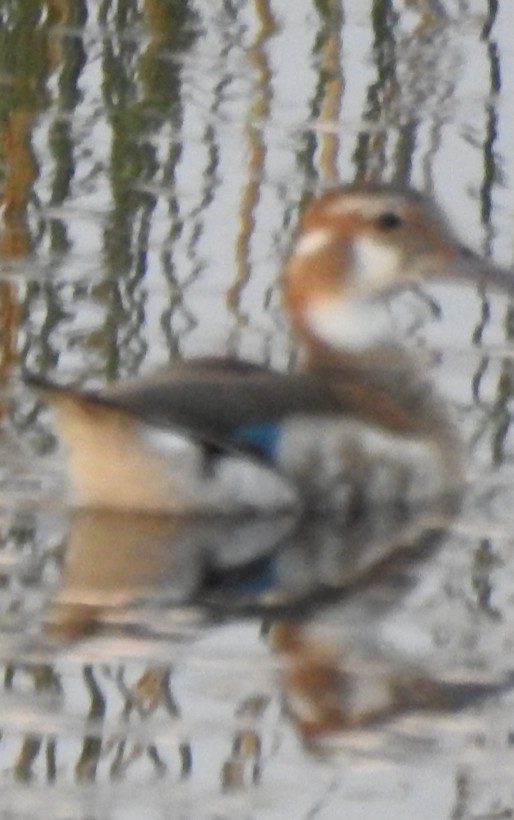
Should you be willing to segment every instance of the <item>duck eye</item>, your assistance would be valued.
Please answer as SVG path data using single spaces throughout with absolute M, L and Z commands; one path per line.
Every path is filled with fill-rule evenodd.
M 400 227 L 402 224 L 402 218 L 396 213 L 391 211 L 387 211 L 380 214 L 376 219 L 376 223 L 379 228 L 383 230 L 393 230 Z

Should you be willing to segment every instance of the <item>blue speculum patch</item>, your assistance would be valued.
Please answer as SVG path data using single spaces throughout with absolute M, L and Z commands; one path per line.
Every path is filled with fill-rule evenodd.
M 238 428 L 234 432 L 234 436 L 236 440 L 250 447 L 256 452 L 267 459 L 272 461 L 275 457 L 280 436 L 280 426 L 272 422 L 267 422 L 256 424 L 244 425 Z

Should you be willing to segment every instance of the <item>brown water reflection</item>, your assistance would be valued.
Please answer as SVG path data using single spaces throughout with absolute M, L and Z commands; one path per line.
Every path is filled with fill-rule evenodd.
M 403 607 L 404 598 L 411 596 L 445 536 L 452 514 L 453 501 L 444 514 L 441 509 L 395 510 L 380 507 L 351 522 L 334 519 L 249 518 L 240 520 L 208 519 L 197 522 L 153 516 L 87 512 L 75 513 L 66 537 L 63 572 L 43 617 L 44 634 L 64 647 L 69 642 L 113 630 L 127 630 L 135 638 L 140 628 L 138 609 L 145 608 L 144 635 L 162 641 L 166 634 L 158 613 L 189 612 L 206 625 L 246 614 L 264 618 L 266 641 L 279 661 L 277 683 L 288 697 L 288 712 L 303 737 L 309 741 L 338 732 L 384 721 L 413 710 L 462 709 L 481 696 L 501 691 L 511 685 L 509 672 L 475 681 L 472 676 L 451 682 L 452 669 L 445 670 L 449 680 L 433 678 L 433 658 L 425 665 L 396 652 L 391 658 L 369 645 L 369 629 Z M 362 637 L 350 628 L 350 641 L 345 642 L 346 627 L 355 599 L 362 618 Z M 154 682 L 172 673 L 151 669 L 137 682 L 138 691 L 149 678 Z
M 277 682 L 289 700 L 288 712 L 305 741 L 323 738 L 339 731 L 381 723 L 410 711 L 462 709 L 480 697 L 501 691 L 511 686 L 509 666 L 495 675 L 477 675 L 469 669 L 461 671 L 462 679 L 455 678 L 455 669 L 441 665 L 442 677 L 437 679 L 436 643 L 426 659 L 395 651 L 389 656 L 377 645 L 370 645 L 370 631 L 402 609 L 406 598 L 412 597 L 448 535 L 448 527 L 458 507 L 453 500 L 437 508 L 403 510 L 377 507 L 354 521 L 287 517 L 191 520 L 115 513 L 80 512 L 73 516 L 67 536 L 63 571 L 43 618 L 43 632 L 63 648 L 67 643 L 115 629 L 136 637 L 142 626 L 144 638 L 162 640 L 167 636 L 160 615 L 171 624 L 177 612 L 206 626 L 249 614 L 264 619 L 266 641 L 279 661 Z M 362 617 L 357 631 L 353 623 L 355 606 Z

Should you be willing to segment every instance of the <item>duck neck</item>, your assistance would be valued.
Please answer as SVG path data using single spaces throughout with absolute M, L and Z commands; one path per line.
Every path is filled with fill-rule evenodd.
M 401 370 L 416 370 L 415 360 L 408 354 L 406 350 L 392 340 L 387 339 L 357 350 L 351 349 L 338 349 L 316 338 L 310 338 L 304 350 L 303 365 L 305 369 L 312 372 L 330 369 L 341 369 L 358 372 L 376 374 L 377 377 Z
M 441 463 L 441 488 L 453 488 L 462 484 L 463 468 L 463 455 L 461 442 L 447 405 L 427 375 L 426 369 L 419 360 L 391 339 L 379 344 L 360 351 L 336 350 L 320 342 L 309 346 L 305 353 L 304 364 L 305 370 L 328 381 L 340 393 L 342 405 L 350 408 L 350 413 L 366 422 L 388 429 L 392 434 L 427 440 L 439 454 Z

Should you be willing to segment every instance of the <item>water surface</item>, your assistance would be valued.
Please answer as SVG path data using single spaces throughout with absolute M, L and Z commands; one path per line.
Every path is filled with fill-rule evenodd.
M 26 0 L 18 5 L 0 1 L 1 165 L 3 208 L 0 226 L 0 266 L 3 417 L 0 472 L 1 577 L 0 696 L 2 816 L 13 818 L 324 818 L 503 818 L 512 816 L 512 670 L 513 574 L 512 305 L 503 295 L 452 286 L 404 294 L 388 306 L 392 329 L 423 356 L 427 370 L 451 403 L 469 451 L 469 493 L 460 516 L 404 520 L 382 511 L 344 534 L 329 522 L 278 519 L 215 525 L 109 516 L 71 516 L 54 491 L 61 476 L 50 413 L 21 379 L 26 370 L 93 385 L 151 369 L 173 357 L 215 352 L 245 356 L 283 368 L 295 365 L 295 347 L 280 309 L 279 266 L 304 196 L 328 183 L 367 178 L 410 182 L 437 195 L 468 244 L 506 265 L 512 265 L 514 87 L 513 12 L 508 0 L 389 2 L 278 0 L 47 3 Z

